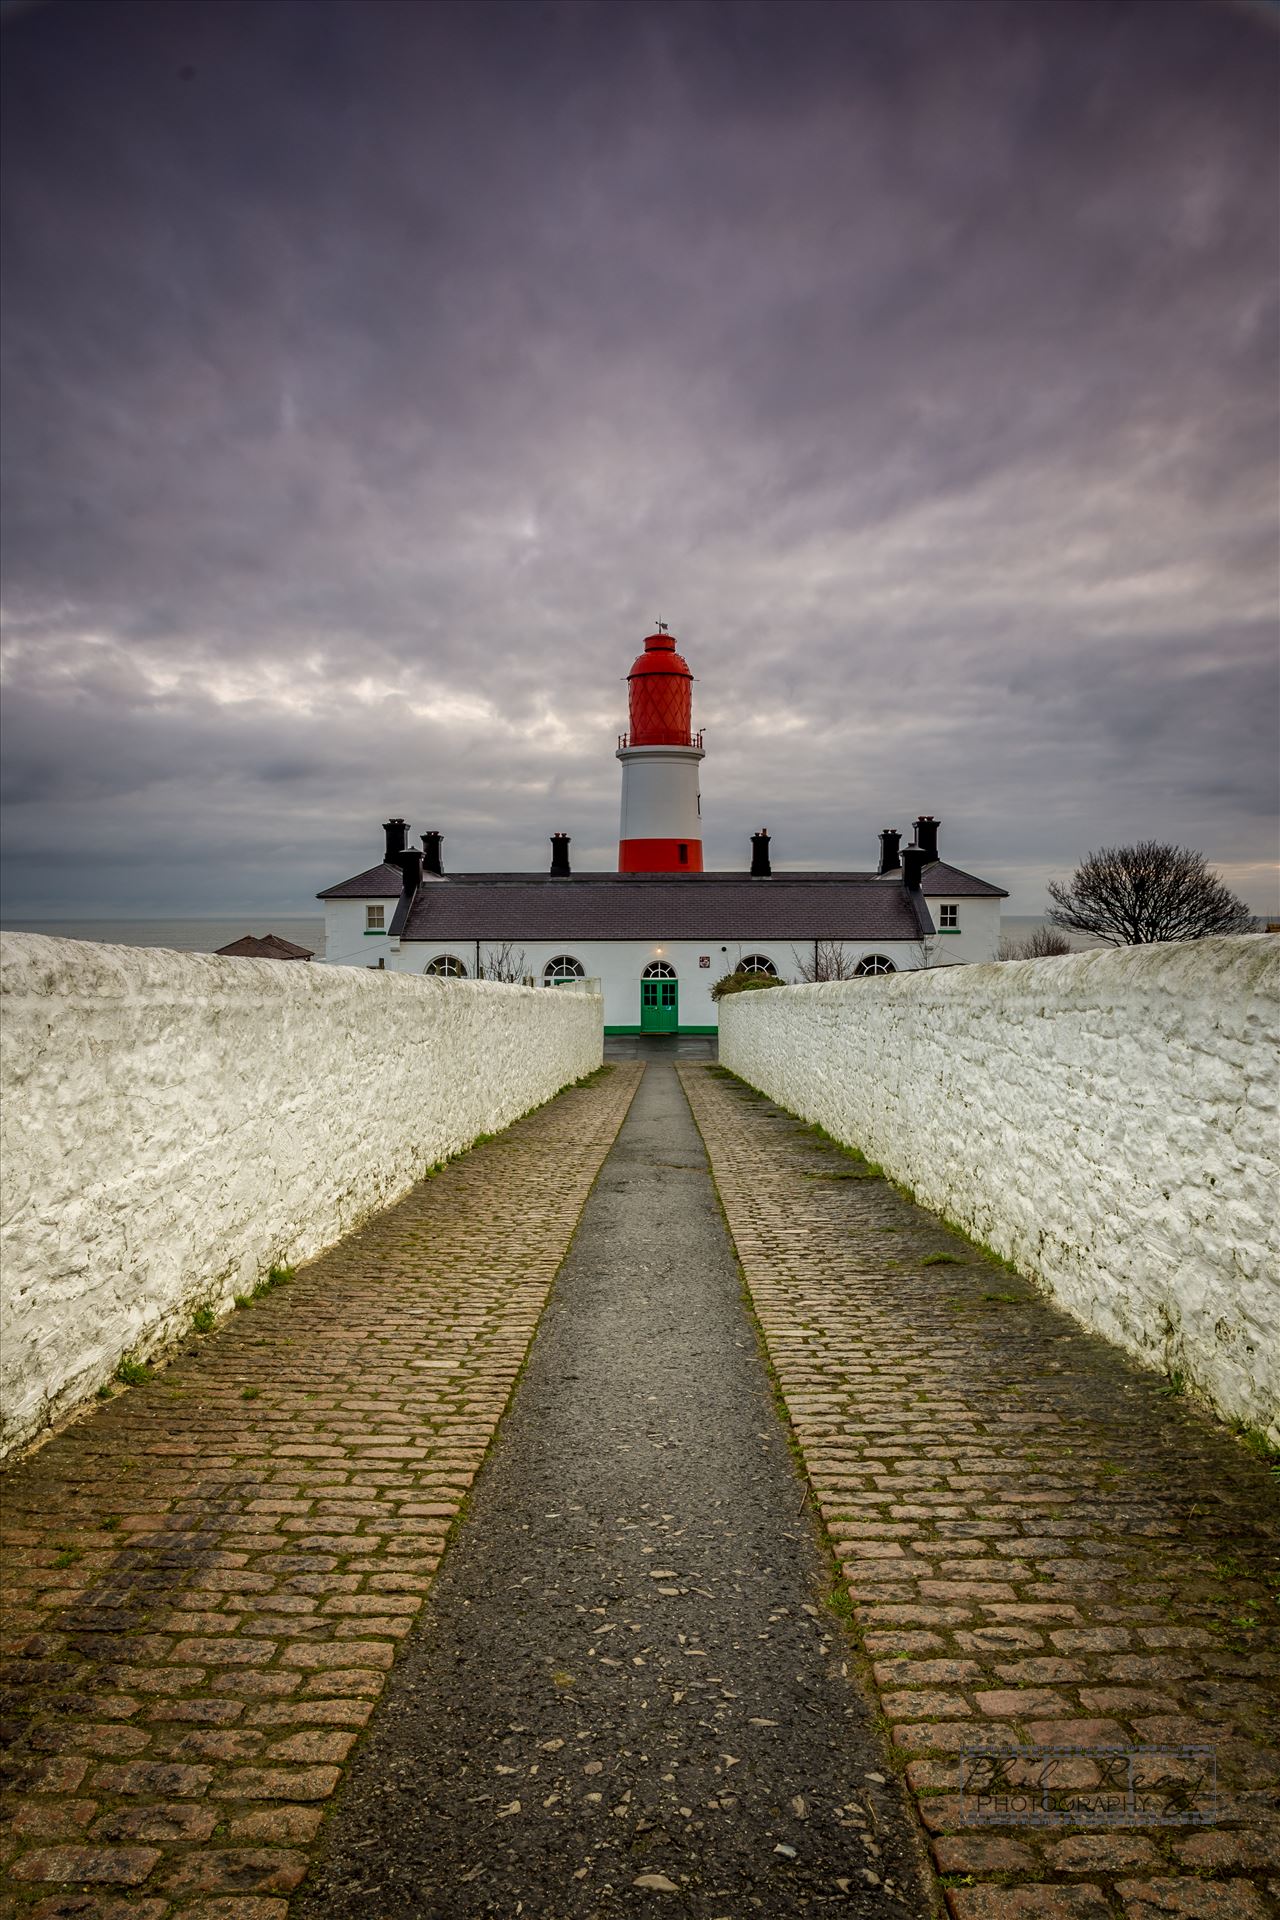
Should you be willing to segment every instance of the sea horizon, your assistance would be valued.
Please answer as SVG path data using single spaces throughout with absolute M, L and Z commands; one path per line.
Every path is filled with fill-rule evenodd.
M 248 934 L 263 935 L 273 932 L 311 950 L 316 960 L 325 958 L 324 916 L 253 909 L 245 913 L 191 914 L 178 916 L 118 915 L 109 917 L 0 915 L 0 931 L 31 933 L 110 945 L 149 947 L 172 951 L 212 953 Z

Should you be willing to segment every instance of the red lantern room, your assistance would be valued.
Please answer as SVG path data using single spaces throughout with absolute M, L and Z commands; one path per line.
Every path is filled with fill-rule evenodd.
M 623 768 L 619 872 L 701 873 L 702 853 L 698 767 L 703 756 L 701 736 L 691 732 L 692 673 L 661 622 L 628 674 L 630 731 L 619 738 L 618 756 Z
M 635 661 L 628 676 L 629 692 L 630 746 L 667 745 L 689 747 L 694 744 L 691 733 L 691 703 L 692 673 L 682 656 L 676 651 L 675 640 L 660 622 L 659 630 L 645 638 L 645 650 Z

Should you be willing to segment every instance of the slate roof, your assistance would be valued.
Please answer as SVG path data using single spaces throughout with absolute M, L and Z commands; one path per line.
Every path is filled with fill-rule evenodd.
M 399 868 L 386 862 L 381 864 L 319 893 L 317 897 L 321 899 L 354 898 L 395 898 L 401 892 L 401 876 Z
M 934 928 L 922 924 L 898 874 L 802 871 L 753 878 L 734 871 L 680 876 L 590 873 L 554 878 L 546 874 L 463 874 L 424 880 L 402 925 L 391 924 L 403 939 L 439 943 L 480 940 L 761 939 L 879 941 L 914 941 Z M 922 892 L 927 897 L 1005 897 L 1003 890 L 939 861 L 924 870 Z M 320 898 L 400 898 L 400 869 L 383 863 L 321 894 Z
M 248 957 L 292 961 L 310 961 L 314 951 L 272 934 L 263 937 L 247 935 L 217 950 L 217 954 L 228 957 Z
M 967 897 L 1008 898 L 1007 891 L 942 861 L 938 861 L 926 867 L 922 877 L 922 891 L 926 897 Z
M 446 884 L 426 885 L 418 892 L 399 931 L 403 939 L 436 943 L 475 940 L 643 940 L 756 939 L 913 941 L 934 930 L 921 903 L 922 920 L 899 878 L 798 874 L 752 879 L 740 875 L 622 876 L 614 874 L 552 879 L 548 876 L 460 876 Z

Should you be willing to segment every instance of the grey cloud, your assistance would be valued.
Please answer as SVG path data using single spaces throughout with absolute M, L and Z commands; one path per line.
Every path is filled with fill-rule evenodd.
M 238 903 L 287 866 L 290 904 L 366 858 L 388 806 L 445 826 L 471 866 L 539 864 L 552 825 L 573 830 L 577 858 L 611 859 L 623 672 L 654 615 L 674 623 L 699 674 L 709 852 L 734 860 L 762 803 L 797 863 L 863 862 L 878 824 L 923 805 L 948 815 L 948 845 L 984 872 L 1016 874 L 1030 910 L 1042 879 L 1109 834 L 1168 830 L 1220 858 L 1270 858 L 1275 788 L 1275 35 L 1247 14 L 1194 5 L 545 6 L 434 8 L 276 5 L 48 6 L 5 29 L 4 363 L 9 905 L 33 885 L 112 905 L 126 875 L 135 905 Z

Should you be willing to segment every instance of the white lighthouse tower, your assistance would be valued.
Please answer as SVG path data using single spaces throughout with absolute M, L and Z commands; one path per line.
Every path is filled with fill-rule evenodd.
M 703 871 L 698 768 L 703 756 L 702 735 L 691 732 L 691 669 L 676 650 L 674 638 L 660 621 L 629 672 L 629 731 L 620 737 L 617 755 L 622 764 L 622 798 L 618 872 L 623 873 L 690 873 Z

